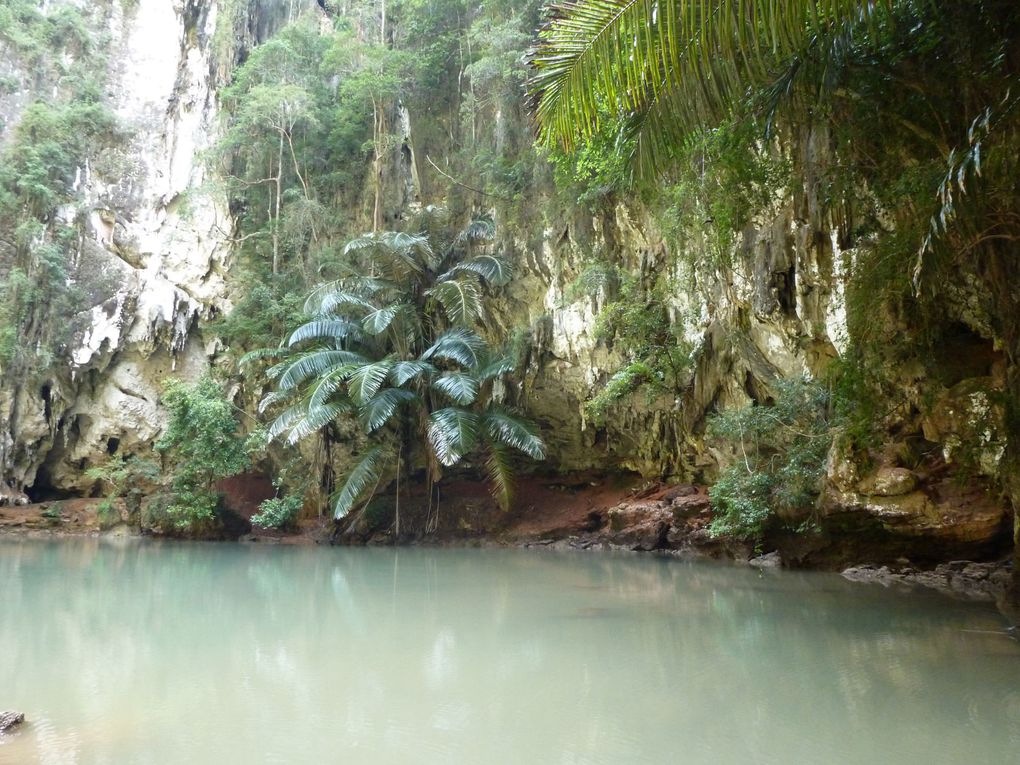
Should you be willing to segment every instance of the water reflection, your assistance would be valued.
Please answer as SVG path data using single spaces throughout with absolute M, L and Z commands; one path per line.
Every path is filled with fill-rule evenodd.
M 164 763 L 168 762 L 563 763 L 943 763 L 1011 761 L 1020 736 L 1019 647 L 995 633 L 1002 625 L 992 610 L 919 595 L 908 599 L 825 575 L 774 574 L 648 558 L 497 551 L 295 549 L 83 540 L 71 542 L 0 542 L 0 706 L 24 709 L 33 725 L 0 747 L 0 763 Z

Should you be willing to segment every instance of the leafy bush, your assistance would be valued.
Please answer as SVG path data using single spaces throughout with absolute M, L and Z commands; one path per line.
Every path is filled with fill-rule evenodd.
M 826 458 L 837 428 L 828 389 L 820 383 L 804 379 L 777 381 L 775 400 L 715 415 L 709 422 L 709 435 L 731 445 L 734 451 L 734 461 L 722 470 L 718 480 L 710 490 L 715 515 L 710 530 L 714 535 L 728 535 L 746 538 L 760 538 L 776 512 L 802 510 L 813 505 L 825 472 Z
M 104 483 L 107 488 L 105 498 L 98 508 L 101 526 L 106 527 L 119 521 L 119 515 L 115 513 L 115 500 L 124 498 L 129 514 L 134 515 L 140 507 L 146 485 L 152 485 L 158 482 L 160 474 L 158 466 L 150 460 L 141 459 L 133 455 L 127 456 L 120 454 L 110 457 L 105 463 L 88 469 L 85 474 L 88 478 Z
M 153 447 L 169 461 L 169 477 L 170 499 L 165 509 L 166 517 L 179 529 L 187 529 L 196 523 L 212 521 L 216 515 L 221 496 L 213 488 L 217 480 L 241 473 L 250 466 L 250 454 L 259 439 L 242 437 L 233 406 L 225 397 L 221 386 L 207 376 L 193 385 L 172 378 L 166 383 L 163 400 L 169 414 L 166 431 Z
M 260 505 L 260 512 L 251 517 L 251 522 L 260 528 L 281 530 L 293 527 L 305 498 L 299 494 L 290 494 L 282 497 L 278 496 L 263 501 Z

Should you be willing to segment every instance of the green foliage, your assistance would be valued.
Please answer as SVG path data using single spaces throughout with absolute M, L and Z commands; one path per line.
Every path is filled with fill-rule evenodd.
M 244 439 L 241 435 L 234 408 L 226 398 L 220 385 L 207 376 L 193 385 L 172 378 L 166 383 L 162 400 L 169 414 L 165 432 L 153 447 L 163 454 L 167 463 L 171 498 L 165 510 L 167 516 L 178 529 L 186 529 L 196 523 L 212 521 L 215 517 L 220 498 L 214 487 L 217 480 L 241 473 L 250 466 L 250 456 L 259 438 Z
M 289 494 L 284 496 L 278 496 L 265 500 L 261 503 L 259 512 L 251 517 L 252 524 L 261 528 L 283 530 L 293 528 L 304 502 L 303 494 Z
M 732 119 L 710 130 L 693 133 L 678 149 L 673 183 L 667 187 L 660 202 L 665 208 L 659 216 L 665 233 L 682 256 L 707 255 L 713 263 L 729 264 L 740 234 L 756 217 L 769 221 L 787 197 L 791 166 L 775 144 L 761 142 L 761 131 L 752 119 Z
M 667 305 L 667 289 L 663 282 L 656 282 L 654 286 L 643 289 L 638 281 L 631 277 L 623 277 L 617 299 L 607 302 L 597 316 L 594 329 L 595 336 L 622 354 L 629 362 L 612 375 L 606 385 L 585 404 L 585 415 L 596 423 L 604 423 L 612 406 L 621 399 L 641 389 L 651 394 L 666 393 L 679 396 L 688 383 L 693 362 L 693 347 L 682 337 L 683 325 L 671 318 Z M 588 284 L 604 284 L 595 273 L 586 270 Z
M 759 539 L 777 513 L 806 510 L 814 505 L 825 471 L 826 457 L 837 429 L 838 420 L 833 412 L 828 389 L 820 383 L 802 379 L 775 381 L 775 400 L 717 414 L 710 419 L 708 430 L 710 436 L 730 445 L 733 451 L 731 464 L 725 467 L 710 491 L 714 514 L 710 529 L 713 534 Z
M 288 403 L 269 429 L 270 438 L 287 432 L 290 443 L 323 430 L 337 419 L 356 416 L 368 445 L 345 478 L 335 498 L 334 514 L 338 519 L 348 514 L 389 474 L 399 478 L 402 464 L 405 474 L 419 452 L 431 483 L 440 479 L 442 467 L 452 467 L 478 450 L 487 455 L 495 495 L 504 505 L 510 502 L 509 465 L 503 452 L 508 447 L 536 459 L 544 458 L 544 445 L 532 425 L 492 400 L 492 385 L 512 370 L 514 364 L 494 351 L 471 327 L 481 315 L 481 291 L 504 284 L 511 278 L 509 264 L 489 252 L 475 252 L 493 232 L 490 225 L 474 225 L 442 252 L 436 250 L 426 236 L 392 232 L 368 234 L 350 241 L 345 248 L 348 276 L 313 291 L 306 304 L 311 320 L 290 335 L 288 346 L 301 349 L 268 371 L 278 386 L 266 404 Z
M 623 192 L 635 192 L 635 184 L 630 159 L 635 149 L 633 138 L 626 133 L 624 122 L 605 117 L 596 131 L 580 140 L 573 150 L 567 150 L 555 145 L 550 148 L 549 157 L 554 166 L 554 178 L 558 188 L 574 190 L 577 204 L 594 206 Z
M 105 463 L 87 469 L 85 476 L 106 485 L 106 493 L 104 501 L 99 506 L 101 525 L 107 526 L 117 522 L 120 516 L 115 513 L 115 500 L 124 499 L 129 513 L 133 515 L 139 510 L 146 488 L 157 484 L 160 478 L 159 467 L 150 460 L 142 459 L 134 455 L 117 454 L 109 458 Z
M 99 22 L 103 9 L 84 11 L 67 4 L 43 11 L 33 1 L 11 0 L 0 6 L 0 46 L 39 78 L 37 83 L 15 83 L 16 87 L 27 87 L 47 95 L 27 105 L 5 140 L 0 160 L 0 229 L 7 232 L 0 264 L 0 288 L 6 299 L 0 309 L 0 365 L 10 374 L 29 375 L 49 367 L 66 343 L 73 326 L 67 319 L 82 309 L 87 291 L 85 281 L 71 264 L 78 247 L 77 226 L 56 216 L 56 209 L 74 200 L 73 181 L 88 156 L 114 136 L 117 123 L 104 101 L 103 81 L 107 63 L 88 27 Z

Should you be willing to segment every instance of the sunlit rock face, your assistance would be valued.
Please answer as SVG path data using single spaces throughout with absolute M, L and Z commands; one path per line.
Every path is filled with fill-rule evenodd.
M 83 471 L 118 448 L 129 452 L 148 448 L 163 426 L 158 400 L 163 381 L 172 376 L 190 379 L 202 375 L 216 354 L 217 344 L 203 336 L 200 323 L 230 309 L 225 281 L 233 226 L 224 195 L 218 192 L 208 156 L 220 129 L 217 89 L 225 80 L 238 47 L 272 34 L 296 4 L 281 2 L 252 3 L 245 19 L 247 39 L 215 33 L 223 3 L 191 0 L 140 0 L 136 3 L 113 3 L 93 15 L 105 27 L 96 31 L 106 37 L 110 60 L 107 82 L 108 105 L 117 117 L 119 141 L 79 167 L 74 182 L 76 201 L 58 214 L 83 232 L 76 258 L 108 285 L 100 301 L 72 320 L 77 328 L 66 354 L 40 389 L 4 378 L 0 395 L 4 446 L 0 477 L 13 499 L 26 487 L 75 491 L 87 486 Z M 40 94 L 23 91 L 0 102 L 6 124 L 14 125 L 25 104 Z M 3 69 L 17 66 L 4 59 Z

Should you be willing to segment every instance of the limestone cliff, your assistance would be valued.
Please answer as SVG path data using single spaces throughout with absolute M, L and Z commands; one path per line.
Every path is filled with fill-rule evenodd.
M 217 351 L 215 339 L 203 336 L 202 322 L 230 308 L 224 278 L 229 265 L 232 223 L 225 197 L 217 191 L 205 156 L 219 132 L 217 88 L 225 82 L 232 59 L 244 45 L 254 44 L 285 20 L 291 4 L 266 2 L 238 12 L 233 3 L 145 0 L 137 3 L 97 3 L 88 16 L 110 54 L 105 76 L 108 104 L 116 117 L 119 140 L 100 156 L 91 156 L 75 171 L 73 203 L 60 208 L 59 215 L 80 232 L 70 255 L 77 280 L 100 272 L 105 287 L 80 316 L 66 318 L 78 327 L 55 361 L 39 377 L 19 378 L 4 372 L 0 394 L 0 476 L 10 499 L 23 502 L 26 492 L 78 492 L 90 487 L 82 470 L 116 450 L 145 451 L 160 432 L 163 423 L 158 401 L 162 382 L 169 376 L 191 379 L 205 372 Z M 40 93 L 29 72 L 16 70 L 19 88 L 0 94 L 0 110 L 10 135 L 22 108 Z M 14 51 L 5 51 L 2 58 L 16 63 Z

